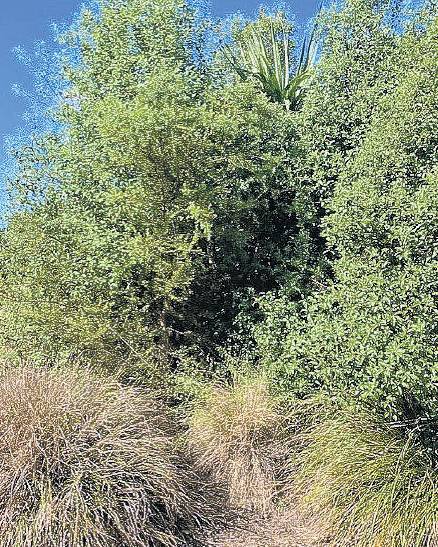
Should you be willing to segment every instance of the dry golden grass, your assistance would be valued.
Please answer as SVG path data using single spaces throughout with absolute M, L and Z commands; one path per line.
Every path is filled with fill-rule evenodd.
M 170 423 L 164 411 L 158 409 L 151 396 L 137 390 L 123 387 L 109 378 L 96 376 L 84 370 L 46 370 L 27 367 L 6 369 L 0 371 L 0 547 L 120 547 L 196 545 L 202 529 L 207 530 L 217 516 L 216 508 L 208 498 L 209 487 L 200 488 L 198 478 L 175 450 Z
M 259 380 L 255 380 L 232 387 L 217 387 L 212 389 L 204 400 L 197 405 L 191 417 L 188 435 L 189 446 L 194 454 L 201 469 L 212 473 L 216 480 L 226 483 L 231 504 L 236 507 L 247 508 L 266 514 L 271 510 L 273 500 L 283 485 L 282 471 L 288 456 L 289 449 L 286 420 L 275 398 L 271 396 L 265 383 Z

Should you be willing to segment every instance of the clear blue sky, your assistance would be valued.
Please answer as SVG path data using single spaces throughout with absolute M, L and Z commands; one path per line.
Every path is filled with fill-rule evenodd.
M 16 46 L 20 45 L 27 49 L 32 49 L 33 44 L 37 41 L 44 40 L 51 41 L 52 35 L 50 24 L 54 22 L 68 22 L 81 5 L 82 0 L 5 0 L 0 10 L 0 162 L 3 155 L 3 140 L 5 135 L 9 134 L 21 125 L 21 121 L 25 106 L 23 100 L 13 94 L 11 90 L 13 84 L 17 83 L 26 86 L 28 84 L 26 68 L 15 59 L 12 49 Z M 263 0 L 211 0 L 213 14 L 220 16 L 240 11 L 252 14 Z M 296 16 L 298 21 L 304 21 L 314 13 L 319 0 L 296 0 L 289 6 L 289 2 L 285 3 Z M 268 1 L 263 2 L 269 5 L 273 2 Z

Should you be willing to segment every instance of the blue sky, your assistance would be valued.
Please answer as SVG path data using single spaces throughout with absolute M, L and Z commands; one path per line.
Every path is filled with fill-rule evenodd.
M 15 46 L 22 46 L 26 49 L 32 49 L 34 43 L 43 40 L 52 41 L 51 22 L 59 23 L 68 22 L 81 5 L 82 0 L 6 0 L 2 5 L 0 16 L 0 159 L 3 154 L 3 142 L 5 135 L 9 134 L 22 124 L 22 118 L 25 107 L 23 100 L 12 93 L 12 85 L 17 83 L 28 87 L 27 69 L 17 61 L 12 51 Z M 213 14 L 221 16 L 238 11 L 253 13 L 264 0 L 211 0 Z M 314 13 L 319 0 L 296 0 L 289 6 L 289 2 L 285 3 L 296 16 L 298 21 L 304 21 Z M 267 1 L 268 6 L 272 2 Z

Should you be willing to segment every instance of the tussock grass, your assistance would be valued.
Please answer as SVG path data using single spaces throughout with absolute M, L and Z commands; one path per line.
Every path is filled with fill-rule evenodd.
M 252 509 L 265 514 L 269 512 L 274 498 L 281 488 L 284 479 L 282 475 L 289 452 L 287 429 L 287 422 L 278 402 L 270 393 L 265 383 L 260 380 L 252 380 L 230 387 L 214 387 L 196 407 L 191 417 L 188 435 L 189 445 L 196 457 L 200 468 L 213 474 L 216 480 L 226 483 L 231 504 L 236 507 Z
M 383 547 L 433 547 L 438 545 L 438 470 L 433 468 L 426 450 L 417 444 L 412 437 L 407 439 L 392 427 L 365 413 L 354 413 L 345 412 L 316 426 L 309 435 L 310 443 L 300 456 L 300 471 L 296 480 L 304 502 L 316 519 L 332 534 L 334 546 Z
M 149 395 L 134 389 L 123 387 L 108 377 L 98 377 L 84 370 L 49 370 L 24 367 L 0 371 L 0 547 L 24 547 L 40 545 L 46 547 L 94 547 L 153 546 L 172 547 L 196 544 L 202 527 L 207 529 L 215 520 L 217 513 L 206 487 L 201 489 L 198 478 L 175 450 L 170 420 Z

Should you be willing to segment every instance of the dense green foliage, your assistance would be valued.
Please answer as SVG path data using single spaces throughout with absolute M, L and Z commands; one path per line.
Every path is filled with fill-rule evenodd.
M 76 26 L 62 38 L 77 56 L 63 67 L 64 97 L 53 113 L 62 130 L 38 137 L 31 146 L 17 151 L 19 173 L 12 185 L 17 206 L 1 239 L 2 344 L 7 353 L 30 354 L 45 359 L 77 355 L 116 366 L 119 361 L 159 365 L 158 371 L 178 365 L 182 358 L 216 360 L 231 333 L 238 313 L 256 334 L 258 358 L 289 394 L 308 395 L 320 389 L 374 403 L 397 418 L 414 406 L 434 414 L 436 339 L 436 188 L 437 50 L 436 23 L 431 10 L 409 21 L 396 6 L 361 0 L 320 15 L 317 29 L 323 47 L 313 73 L 306 71 L 306 85 L 293 112 L 256 77 L 244 78 L 229 56 L 235 50 L 247 64 L 262 66 L 285 77 L 288 66 L 298 66 L 288 21 L 281 12 L 271 17 L 262 12 L 258 21 L 233 26 L 231 44 L 208 56 L 206 29 L 211 23 L 185 2 L 138 1 L 102 3 L 99 14 L 85 10 Z M 266 317 L 259 325 L 260 309 Z
M 396 63 L 393 59 L 399 40 L 398 29 L 393 20 L 399 11 L 388 3 L 372 0 L 347 1 L 343 10 L 332 9 L 321 15 L 321 33 L 324 37 L 320 58 L 315 68 L 315 74 L 303 105 L 300 121 L 300 136 L 306 151 L 302 176 L 307 177 L 318 202 L 323 207 L 331 196 L 341 171 L 362 141 L 380 97 L 386 94 L 394 83 L 394 69 Z
M 288 391 L 306 395 L 322 388 L 333 395 L 372 403 L 385 410 L 393 418 L 415 418 L 436 413 L 437 271 L 437 158 L 438 80 L 437 61 L 438 45 L 436 20 L 426 30 L 411 31 L 398 38 L 397 52 L 392 55 L 388 79 L 393 79 L 394 85 L 376 104 L 359 145 L 343 159 L 331 199 L 325 202 L 329 213 L 324 222 L 324 233 L 330 250 L 336 258 L 333 263 L 334 279 L 304 302 L 300 313 L 287 316 L 289 334 L 280 351 L 275 351 L 276 333 L 263 328 L 260 338 L 267 366 L 282 378 Z M 279 320 L 272 310 L 266 327 Z M 279 305 L 279 314 L 284 313 L 284 300 Z
M 78 27 L 64 38 L 78 49 L 79 63 L 64 67 L 66 82 L 65 100 L 54 112 L 63 127 L 61 134 L 43 135 L 38 145 L 18 153 L 20 168 L 14 190 L 23 204 L 3 236 L 1 248 L 3 304 L 1 310 L 4 345 L 10 349 L 49 357 L 78 354 L 115 363 L 118 358 L 171 363 L 177 350 L 211 354 L 226 337 L 234 317 L 249 290 L 257 292 L 271 290 L 286 280 L 302 286 L 313 258 L 304 212 L 309 217 L 304 195 L 295 189 L 290 176 L 298 151 L 294 119 L 249 83 L 224 75 L 195 52 L 202 49 L 204 34 L 194 11 L 184 3 L 141 0 L 124 3 L 104 2 L 99 17 L 85 10 Z
M 114 430 L 109 451 L 95 461 L 96 478 L 108 477 L 111 488 L 96 487 L 89 496 L 102 499 L 109 518 L 100 527 L 101 511 L 90 501 L 90 513 L 64 511 L 66 529 L 71 530 L 78 518 L 102 542 L 113 529 L 122 544 L 189 545 L 197 536 L 199 523 L 217 515 L 216 499 L 203 510 L 191 498 L 191 489 L 205 473 L 227 490 L 230 503 L 267 515 L 291 488 L 327 526 L 333 545 L 437 545 L 438 379 L 438 14 L 434 1 L 420 2 L 409 12 L 400 1 L 349 0 L 321 11 L 301 55 L 291 21 L 280 11 L 227 25 L 214 22 L 187 0 L 99 0 L 95 9 L 86 9 L 60 40 L 65 56 L 54 80 L 63 92 L 48 115 L 53 123 L 16 150 L 7 221 L 0 234 L 0 360 L 93 365 L 117 372 L 114 394 L 129 394 L 132 409 L 112 404 L 112 395 L 91 374 L 20 368 L 0 378 L 0 390 L 20 391 L 10 413 L 5 399 L 0 418 L 7 426 L 2 447 L 15 473 L 22 471 L 9 448 L 18 440 L 18 456 L 34 443 L 56 448 L 28 458 L 32 489 L 31 527 L 23 488 L 15 501 L 4 491 L 1 502 L 18 516 L 7 529 L 8 538 L 33 537 L 52 515 L 41 508 L 49 494 L 64 500 L 64 484 L 57 475 L 39 490 L 39 477 L 61 461 L 65 434 L 84 459 L 81 426 L 92 416 L 99 429 Z M 187 428 L 171 430 L 166 412 L 166 430 L 148 428 L 144 415 L 144 387 L 157 387 Z M 119 470 L 126 440 L 118 428 L 124 425 L 140 448 L 127 484 Z M 187 454 L 196 459 L 195 470 L 184 467 L 183 483 L 168 481 L 176 466 L 174 443 L 185 467 Z M 23 424 L 28 402 L 37 433 L 8 421 L 18 407 Z M 157 436 L 167 457 L 152 470 L 144 459 L 161 457 L 150 443 Z M 140 502 L 133 511 L 121 501 L 127 490 L 137 492 Z M 43 530 L 48 545 L 65 529 Z M 44 384 L 50 389 L 61 382 L 55 398 L 45 397 Z M 0 466 L 7 485 L 16 480 Z M 137 391 L 118 382 L 142 384 Z M 138 519 L 139 512 L 149 512 L 150 520 Z M 156 503 L 150 489 L 162 492 Z M 77 387 L 72 395 L 64 382 Z

